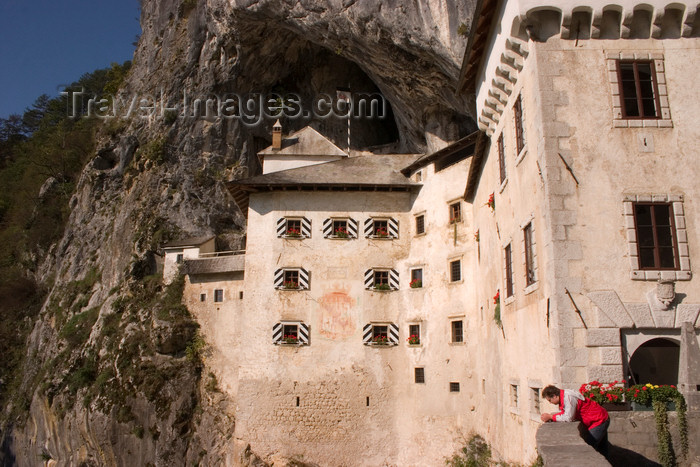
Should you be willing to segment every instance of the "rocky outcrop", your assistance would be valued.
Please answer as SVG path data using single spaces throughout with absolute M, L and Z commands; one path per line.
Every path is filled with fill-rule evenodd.
M 35 276 L 52 290 L 31 335 L 21 399 L 5 411 L 12 414 L 3 429 L 2 455 L 6 464 L 35 465 L 38 459 L 63 465 L 232 465 L 227 445 L 233 429 L 232 406 L 208 374 L 205 344 L 200 342 L 189 317 L 175 305 L 178 294 L 155 284 L 159 244 L 176 237 L 215 234 L 221 250 L 243 248 L 246 222 L 225 189 L 223 182 L 259 171 L 256 152 L 270 144 L 270 130 L 275 118 L 234 118 L 215 109 L 192 117 L 197 99 L 223 102 L 229 96 L 299 95 L 303 110 L 310 110 L 315 97 L 325 93 L 334 98 L 337 87 L 349 87 L 352 92 L 380 92 L 391 106 L 384 119 L 352 119 L 350 147 L 357 149 L 384 145 L 386 151 L 429 151 L 474 129 L 466 114 L 467 102 L 454 92 L 466 38 L 457 31 L 470 21 L 475 0 L 381 0 L 142 0 L 142 33 L 134 58 L 134 64 L 117 100 L 125 105 L 114 107 L 117 117 L 105 120 L 93 160 L 85 168 L 70 203 L 71 216 L 62 240 L 52 247 Z M 310 116 L 282 117 L 285 133 L 311 124 L 342 148 L 347 148 L 347 120 Z M 134 97 L 156 104 L 154 110 L 127 111 Z

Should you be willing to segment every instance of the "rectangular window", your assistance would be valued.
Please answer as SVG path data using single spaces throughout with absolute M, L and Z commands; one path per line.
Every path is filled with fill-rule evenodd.
M 525 259 L 526 275 L 526 286 L 532 285 L 536 280 L 535 276 L 534 259 L 534 254 L 532 230 L 532 224 L 530 221 L 523 230 L 524 238 Z
M 205 302 L 206 300 L 206 294 L 202 293 L 204 294 L 200 294 L 200 300 L 201 302 Z
M 415 173 L 415 181 L 417 182 L 421 182 L 423 177 L 422 176 L 422 171 L 419 171 Z
M 532 400 L 532 412 L 538 414 L 540 413 L 540 389 L 538 388 L 532 387 L 530 388 Z
M 498 148 L 499 166 L 500 182 L 502 185 L 506 178 L 506 174 L 505 155 L 504 148 L 503 133 L 501 133 L 497 142 Z
M 214 294 L 215 294 L 214 298 L 214 302 L 223 302 L 223 289 L 215 289 Z
M 176 259 L 176 263 L 178 264 L 182 264 L 184 260 L 184 255 L 182 254 L 177 254 Z
M 675 232 L 673 208 L 670 203 L 634 203 L 634 210 L 635 226 L 637 238 L 639 261 L 639 268 L 657 270 L 665 269 L 670 270 L 678 269 L 676 238 Z
M 301 219 L 287 219 L 287 223 L 285 235 L 294 237 L 301 236 Z
M 388 346 L 386 347 L 397 346 L 399 343 L 399 327 L 394 323 L 367 323 L 363 328 L 362 339 L 363 337 L 363 344 L 369 346 Z
M 411 269 L 411 277 L 410 284 L 409 284 L 411 288 L 422 288 L 423 277 L 421 268 L 417 268 L 415 269 Z
M 372 234 L 375 236 L 380 238 L 389 236 L 388 229 L 388 220 L 373 220 L 373 229 Z
M 425 233 L 425 216 L 421 214 L 415 217 L 416 233 L 416 235 L 420 235 Z
M 333 236 L 341 238 L 348 238 L 349 235 L 348 230 L 348 220 L 333 220 L 332 226 Z
M 449 212 L 450 224 L 462 222 L 461 202 L 457 202 L 449 205 Z
M 458 382 L 450 382 L 449 384 L 449 388 L 450 392 L 460 392 L 460 383 Z
M 411 345 L 419 345 L 420 343 L 420 325 L 418 324 L 413 324 L 409 325 L 409 336 L 407 340 L 408 344 Z
M 283 324 L 283 342 L 287 344 L 298 344 L 299 341 L 298 326 L 297 324 Z
M 514 293 L 513 273 L 512 264 L 512 253 L 511 244 L 508 244 L 504 250 L 505 269 L 506 287 L 506 297 L 511 297 Z
M 272 342 L 276 345 L 309 345 L 309 326 L 300 321 L 295 322 L 278 322 L 273 326 L 272 335 Z
M 372 343 L 377 344 L 389 344 L 389 337 L 388 326 L 384 325 L 375 325 L 372 329 Z
M 420 367 L 416 367 L 415 369 L 414 367 L 414 382 L 420 384 L 425 383 L 425 379 L 424 368 Z
M 374 270 L 374 287 L 379 289 L 386 287 L 388 290 L 389 286 L 389 271 L 380 271 Z
M 451 322 L 451 343 L 461 343 L 464 341 L 463 330 L 463 320 L 455 320 Z
M 518 385 L 514 384 L 510 384 L 510 404 L 512 408 L 517 408 L 518 406 Z
M 525 141 L 523 124 L 522 113 L 522 102 L 521 95 L 519 95 L 516 100 L 514 106 L 515 133 L 516 137 L 516 146 L 517 156 L 521 153 L 525 146 Z
M 618 61 L 618 79 L 622 104 L 622 108 L 623 118 L 659 118 L 659 107 L 655 68 L 653 61 L 646 61 Z
M 283 287 L 286 289 L 295 289 L 299 287 L 299 270 L 284 270 L 284 276 Z
M 455 260 L 450 262 L 450 282 L 457 282 L 461 281 L 461 260 Z

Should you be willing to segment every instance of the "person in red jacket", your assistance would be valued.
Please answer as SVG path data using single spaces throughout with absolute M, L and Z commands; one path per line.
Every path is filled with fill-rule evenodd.
M 544 422 L 562 422 L 581 421 L 587 429 L 593 440 L 594 441 L 586 440 L 604 456 L 607 452 L 608 443 L 607 438 L 607 431 L 610 421 L 608 412 L 596 402 L 590 399 L 586 399 L 582 394 L 571 390 L 562 390 L 552 385 L 545 387 L 542 391 L 542 397 L 551 403 L 559 406 L 560 412 L 556 413 L 543 413 L 540 419 Z

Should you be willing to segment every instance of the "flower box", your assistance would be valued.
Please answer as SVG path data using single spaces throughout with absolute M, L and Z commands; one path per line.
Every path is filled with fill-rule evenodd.
M 377 291 L 390 291 L 391 289 L 390 285 L 388 284 L 377 284 L 372 288 Z
M 619 403 L 615 403 L 605 402 L 600 405 L 609 412 L 625 411 L 629 411 L 633 410 L 633 403 L 627 402 Z
M 416 335 L 412 335 L 407 338 L 408 345 L 412 345 L 415 346 L 420 345 L 420 337 Z
M 419 279 L 413 279 L 410 283 L 410 288 L 422 288 L 422 281 Z

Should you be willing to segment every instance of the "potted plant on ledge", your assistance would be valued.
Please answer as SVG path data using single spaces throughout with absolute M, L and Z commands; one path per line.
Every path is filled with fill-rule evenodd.
M 374 345 L 381 346 L 385 346 L 389 345 L 389 341 L 387 336 L 385 335 L 378 335 L 374 337 L 373 336 L 372 343 Z

